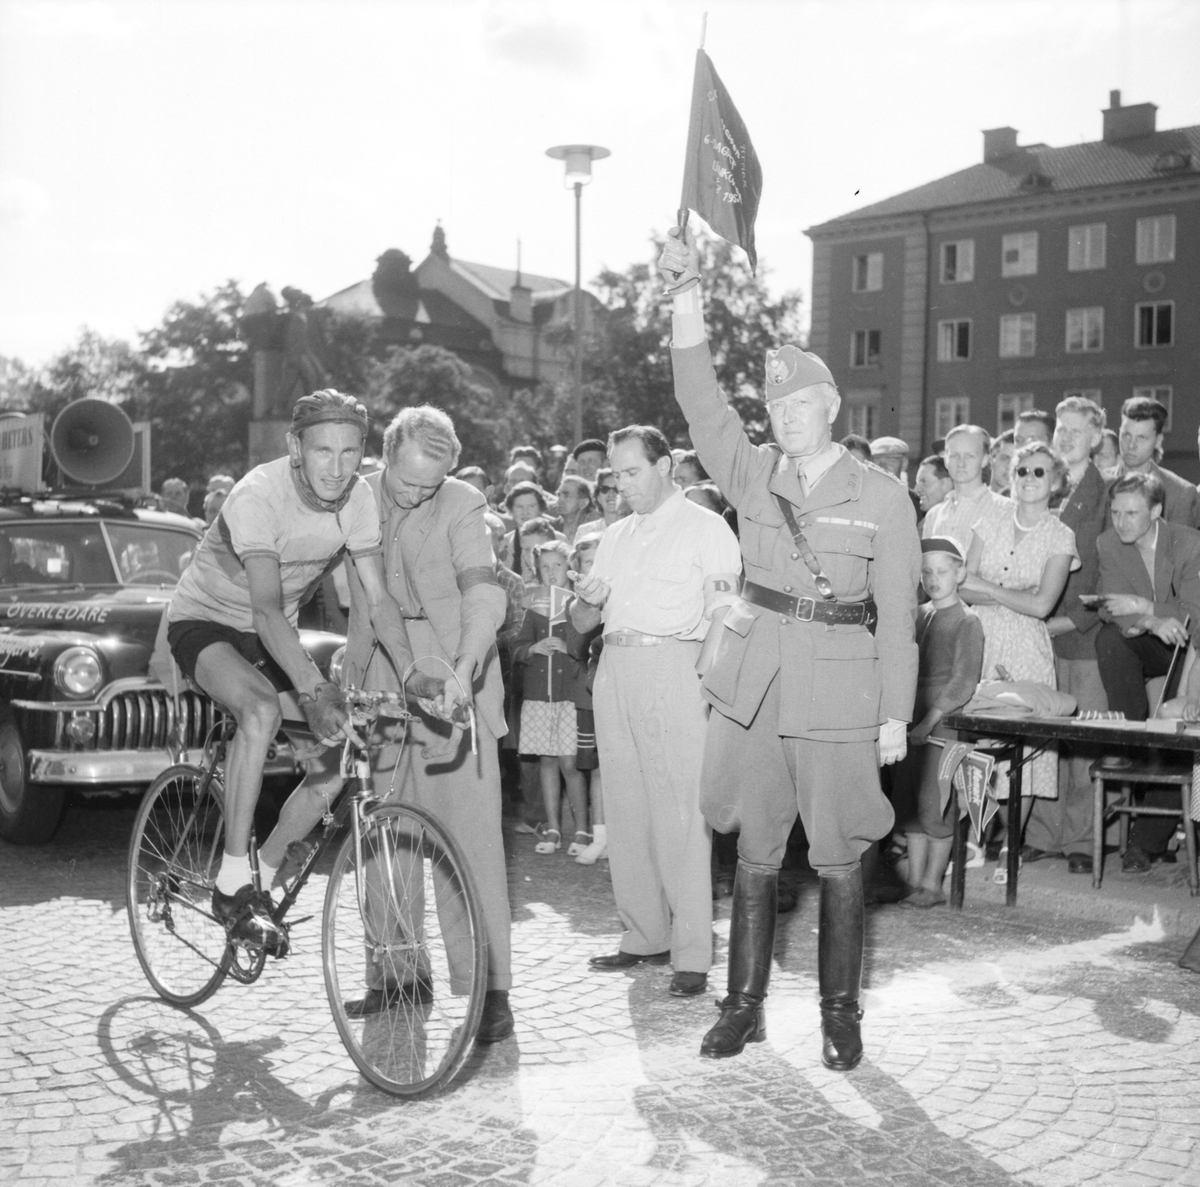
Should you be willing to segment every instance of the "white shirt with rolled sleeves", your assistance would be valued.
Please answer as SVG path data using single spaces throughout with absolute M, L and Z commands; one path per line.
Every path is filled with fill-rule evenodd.
M 741 573 L 741 552 L 736 537 L 721 517 L 689 500 L 678 489 L 653 511 L 644 515 L 632 514 L 607 528 L 598 547 L 591 575 L 609 583 L 610 591 L 603 608 L 604 632 L 624 631 L 702 641 L 711 623 L 705 616 L 704 582 L 708 577 Z

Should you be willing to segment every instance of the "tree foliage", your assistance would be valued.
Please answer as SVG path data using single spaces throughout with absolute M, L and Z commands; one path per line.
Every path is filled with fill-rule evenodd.
M 392 346 L 383 359 L 370 362 L 366 369 L 363 395 L 371 409 L 373 418 L 373 441 L 378 441 L 381 430 L 401 408 L 430 403 L 444 411 L 453 419 L 463 449 L 463 458 L 473 463 L 494 468 L 503 458 L 497 402 L 491 390 L 475 382 L 470 366 L 455 354 L 439 346 L 423 345 L 413 348 Z
M 241 474 L 246 468 L 248 430 L 252 409 L 253 363 L 249 346 L 238 336 L 238 321 L 245 299 L 236 280 L 229 280 L 212 294 L 194 302 L 177 302 L 168 310 L 161 325 L 141 335 L 141 354 L 146 372 L 145 391 L 135 410 L 127 408 L 133 418 L 152 421 L 152 480 L 156 489 L 166 477 L 175 476 L 194 484 L 219 471 Z
M 658 425 L 671 442 L 687 441 L 687 425 L 674 399 L 670 357 L 671 307 L 651 266 L 637 263 L 623 273 L 605 271 L 594 281 L 608 313 L 607 324 L 585 347 L 586 402 L 609 418 L 607 429 L 634 422 Z M 762 261 L 756 277 L 744 259 L 725 241 L 703 235 L 699 244 L 701 251 L 701 282 L 709 341 L 719 384 L 741 416 L 753 441 L 765 440 L 770 426 L 761 399 L 765 353 L 785 341 L 799 341 L 799 294 L 791 293 L 772 301 L 764 285 Z M 654 239 L 656 257 L 664 241 Z

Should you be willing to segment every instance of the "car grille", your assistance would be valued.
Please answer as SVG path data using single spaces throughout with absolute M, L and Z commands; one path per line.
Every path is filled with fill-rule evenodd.
M 213 724 L 223 716 L 210 699 L 192 691 L 181 693 L 177 701 L 163 689 L 146 689 L 121 693 L 113 698 L 104 709 L 87 712 L 96 729 L 94 743 L 84 749 L 96 751 L 165 749 L 170 738 L 176 745 L 186 749 L 202 747 Z M 64 749 L 72 749 L 64 730 L 69 714 L 58 713 L 57 744 Z

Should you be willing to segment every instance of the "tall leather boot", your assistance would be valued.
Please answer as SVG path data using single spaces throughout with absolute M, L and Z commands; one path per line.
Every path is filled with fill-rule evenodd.
M 818 969 L 824 1064 L 833 1070 L 850 1070 L 858 1064 L 863 1054 L 859 1023 L 863 1014 L 858 1005 L 863 959 L 864 925 L 864 903 L 861 865 L 845 873 L 820 876 Z
M 728 966 L 727 995 L 719 1004 L 720 1018 L 704 1037 L 699 1054 L 708 1058 L 724 1058 L 741 1054 L 747 1042 L 762 1042 L 766 1037 L 763 1003 L 767 994 L 776 923 L 778 870 L 739 862 L 736 868 L 733 893 Z

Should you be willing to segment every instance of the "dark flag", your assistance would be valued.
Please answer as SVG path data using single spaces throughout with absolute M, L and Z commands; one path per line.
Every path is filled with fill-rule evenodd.
M 762 188 L 761 167 L 744 123 L 706 53 L 702 49 L 697 51 L 681 205 L 681 210 L 694 209 L 721 238 L 741 246 L 748 254 L 752 269 L 756 268 L 754 225 Z

